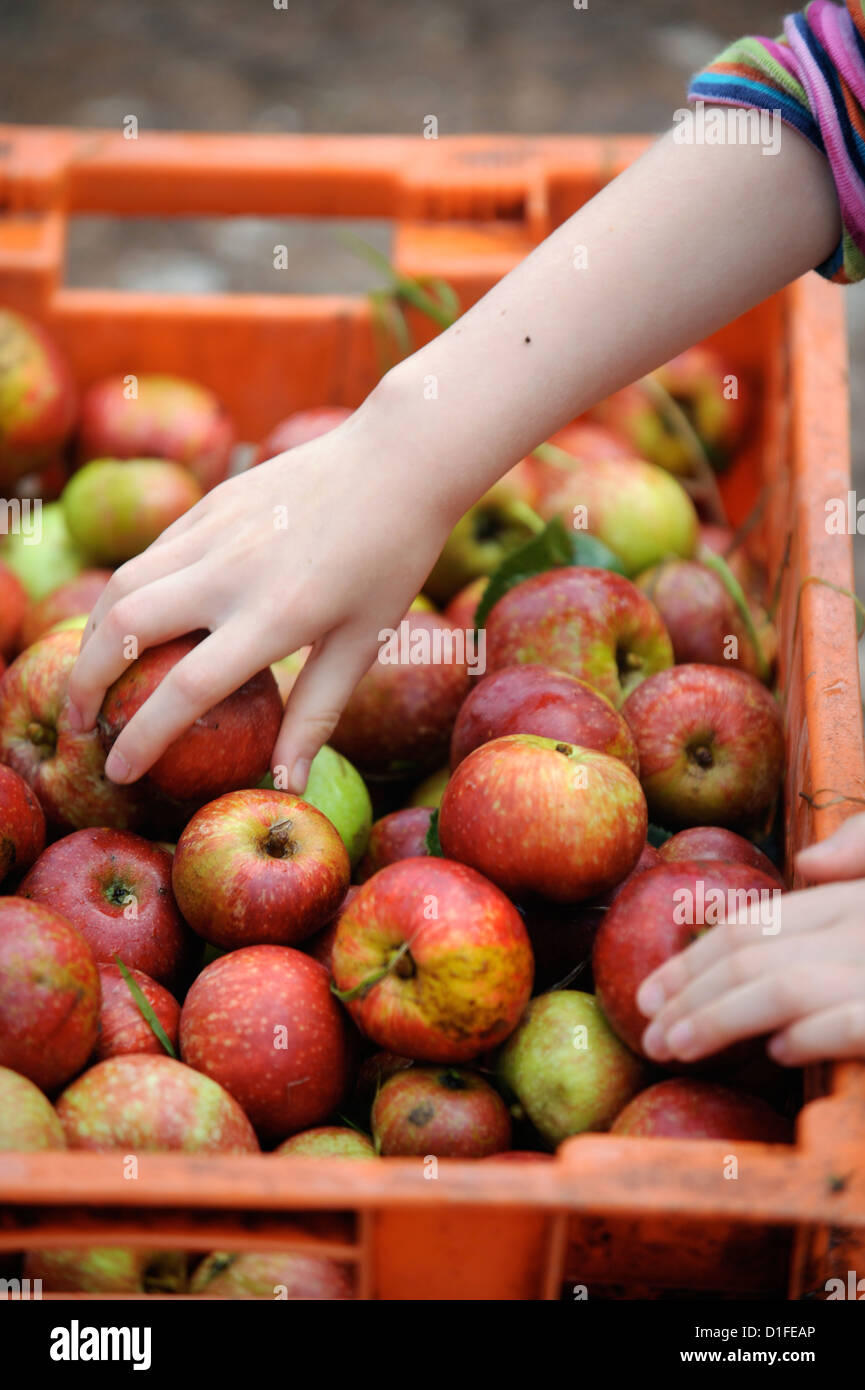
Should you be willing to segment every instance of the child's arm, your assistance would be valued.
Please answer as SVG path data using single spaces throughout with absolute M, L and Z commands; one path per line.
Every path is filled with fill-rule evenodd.
M 838 242 L 841 217 L 827 160 L 798 134 L 785 127 L 779 154 L 764 156 L 761 146 L 680 144 L 669 134 L 569 220 L 451 328 L 389 373 L 345 426 L 219 486 L 145 552 L 118 570 L 93 612 L 69 687 L 69 726 L 92 728 L 106 688 L 125 668 L 124 639 L 134 634 L 140 649 L 200 627 L 212 634 L 177 666 L 119 736 L 107 763 L 108 774 L 118 782 L 135 781 L 190 722 L 262 667 L 305 644 L 315 645 L 290 698 L 272 762 L 288 768 L 290 786 L 302 791 L 310 760 L 332 731 L 342 707 L 376 652 L 378 631 L 396 626 L 432 566 L 452 525 L 498 476 L 568 419 L 700 339 L 825 258 Z M 587 268 L 575 268 L 575 248 L 586 247 Z M 280 508 L 288 511 L 287 530 L 275 523 Z M 437 398 L 424 389 L 431 376 L 437 379 Z

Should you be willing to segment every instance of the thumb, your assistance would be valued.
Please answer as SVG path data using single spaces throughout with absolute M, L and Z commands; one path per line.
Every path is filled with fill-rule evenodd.
M 827 882 L 835 880 L 852 879 L 865 875 L 865 813 L 861 813 L 848 819 L 828 838 L 799 852 L 796 857 L 796 868 L 814 882 Z

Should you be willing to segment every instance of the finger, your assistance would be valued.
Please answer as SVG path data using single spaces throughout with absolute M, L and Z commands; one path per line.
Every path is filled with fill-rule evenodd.
M 92 609 L 82 636 L 82 651 L 87 646 L 94 633 L 116 604 L 135 591 L 173 573 L 190 568 L 207 552 L 206 536 L 194 538 L 186 535 L 163 545 L 161 537 L 143 552 L 117 570 Z
M 282 726 L 274 751 L 272 764 L 275 776 L 278 771 L 287 788 L 301 795 L 304 791 L 312 759 L 331 734 L 352 692 L 375 658 L 378 644 L 367 632 L 354 634 L 344 628 L 336 630 L 314 645 L 290 693 Z
M 819 882 L 854 878 L 865 874 L 865 812 L 847 819 L 830 837 L 799 852 L 795 861 L 797 870 L 809 879 Z
M 845 1058 L 865 1058 L 865 982 L 860 982 L 859 997 L 814 1013 L 796 1022 L 774 1036 L 768 1044 L 768 1051 L 775 1061 L 785 1066 L 802 1066 L 817 1061 Z

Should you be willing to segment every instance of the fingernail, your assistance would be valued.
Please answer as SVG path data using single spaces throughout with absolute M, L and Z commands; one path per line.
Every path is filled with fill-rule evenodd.
M 767 1050 L 770 1056 L 777 1062 L 782 1063 L 789 1052 L 787 1044 L 781 1036 L 776 1036 L 771 1039 L 767 1045 Z
M 68 697 L 64 707 L 63 716 L 66 727 L 72 732 L 82 732 L 84 727 L 82 714 L 78 708 Z
M 645 1052 L 655 1061 L 662 1062 L 669 1059 L 672 1055 L 668 1049 L 663 1031 L 657 1023 L 652 1023 L 646 1030 L 642 1039 L 642 1046 Z
M 656 981 L 648 980 L 641 985 L 637 995 L 637 1003 L 640 1010 L 645 1016 L 650 1017 L 658 1013 L 665 1001 L 665 993 L 662 985 Z
M 686 1061 L 689 1052 L 693 1050 L 696 1039 L 695 1031 L 692 1024 L 687 1020 L 679 1020 L 667 1034 L 666 1042 L 671 1054 Z
M 293 769 L 291 781 L 294 789 L 298 795 L 302 795 L 306 788 L 310 769 L 310 760 L 306 758 L 301 758 L 296 761 Z
M 112 781 L 119 784 L 125 783 L 129 778 L 131 770 L 130 766 L 123 756 L 113 748 L 106 759 L 105 770 L 106 776 Z

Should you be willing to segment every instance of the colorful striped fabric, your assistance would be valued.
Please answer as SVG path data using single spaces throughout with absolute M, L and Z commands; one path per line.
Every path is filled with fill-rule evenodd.
M 865 0 L 846 0 L 846 9 L 826 0 L 811 0 L 802 13 L 790 15 L 784 21 L 784 35 L 774 40 L 753 35 L 733 43 L 690 83 L 689 100 L 778 111 L 780 119 L 800 132 L 829 159 L 841 206 L 843 233 L 836 251 L 816 269 L 825 277 L 843 285 L 865 279 Z

